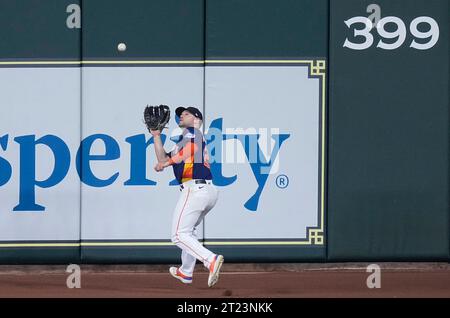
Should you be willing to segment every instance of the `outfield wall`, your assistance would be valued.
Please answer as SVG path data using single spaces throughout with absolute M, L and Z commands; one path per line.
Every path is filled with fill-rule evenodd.
M 170 0 L 94 0 L 38 0 L 0 1 L 0 6 L 0 187 L 0 263 L 154 263 L 179 262 L 180 251 L 170 241 L 172 214 L 180 193 L 170 168 L 159 174 L 152 169 L 156 161 L 151 138 L 142 121 L 144 105 L 168 104 L 172 110 L 170 125 L 163 137 L 166 150 L 172 149 L 180 133 L 174 111 L 177 106 L 196 106 L 204 111 L 204 132 L 213 160 L 211 164 L 214 181 L 220 192 L 218 204 L 197 229 L 203 244 L 233 262 L 417 261 L 449 260 L 449 60 L 449 7 L 447 0 L 378 1 L 376 6 L 366 0 Z M 118 51 L 118 43 L 126 43 L 126 51 Z

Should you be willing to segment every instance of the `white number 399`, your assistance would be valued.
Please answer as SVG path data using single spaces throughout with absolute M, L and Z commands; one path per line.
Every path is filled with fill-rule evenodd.
M 400 18 L 393 16 L 388 16 L 379 20 L 376 26 L 377 33 L 383 38 L 379 40 L 376 47 L 387 50 L 393 50 L 398 48 L 405 42 L 407 30 L 405 24 Z M 414 19 L 411 23 L 409 29 L 412 35 L 417 39 L 421 39 L 420 43 L 414 39 L 410 44 L 409 47 L 420 50 L 426 50 L 432 48 L 437 42 L 439 38 L 439 28 L 438 24 L 432 17 L 422 16 Z M 373 28 L 372 21 L 366 17 L 358 16 L 344 21 L 348 28 L 355 24 L 362 24 L 364 28 L 354 28 L 354 38 L 360 37 L 363 41 L 359 43 L 352 42 L 346 38 L 343 47 L 355 50 L 362 50 L 370 48 L 374 41 L 373 35 L 370 33 Z M 427 27 L 428 31 L 423 32 L 418 29 L 419 24 L 426 24 L 430 27 Z M 392 24 L 396 26 L 394 31 L 387 31 L 385 27 L 389 24 Z M 386 43 L 383 39 L 391 40 Z M 424 39 L 428 39 L 428 41 L 423 42 Z

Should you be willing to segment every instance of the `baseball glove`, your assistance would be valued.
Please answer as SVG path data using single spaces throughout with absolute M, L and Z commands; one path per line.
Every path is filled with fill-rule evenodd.
M 144 112 L 144 122 L 150 132 L 156 130 L 162 131 L 170 119 L 170 109 L 167 105 L 151 106 L 146 105 Z

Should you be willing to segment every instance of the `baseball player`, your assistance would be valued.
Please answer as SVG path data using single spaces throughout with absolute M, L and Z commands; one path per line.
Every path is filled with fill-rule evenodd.
M 191 284 L 196 260 L 200 260 L 209 271 L 208 286 L 211 287 L 217 283 L 221 267 L 224 261 L 224 256 L 215 254 L 206 248 L 198 241 L 196 234 L 196 228 L 207 214 L 216 204 L 218 197 L 218 191 L 212 183 L 212 176 L 209 164 L 206 143 L 200 130 L 203 118 L 202 114 L 196 107 L 178 107 L 175 112 L 179 119 L 179 127 L 184 129 L 180 140 L 172 151 L 168 153 L 164 150 L 159 130 L 149 130 L 154 138 L 154 146 L 158 162 L 154 168 L 158 173 L 167 167 L 172 166 L 176 178 L 180 184 L 181 195 L 174 211 L 172 227 L 172 240 L 182 251 L 181 259 L 182 263 L 181 267 L 171 267 L 169 271 L 171 275 L 186 284 Z

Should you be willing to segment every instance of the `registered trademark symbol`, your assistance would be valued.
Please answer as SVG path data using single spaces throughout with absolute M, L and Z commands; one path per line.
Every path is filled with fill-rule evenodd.
M 278 188 L 283 189 L 287 187 L 288 187 L 289 183 L 289 179 L 286 175 L 282 174 L 283 175 L 279 175 L 276 179 L 276 184 Z

